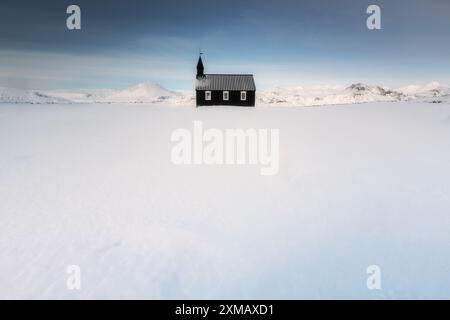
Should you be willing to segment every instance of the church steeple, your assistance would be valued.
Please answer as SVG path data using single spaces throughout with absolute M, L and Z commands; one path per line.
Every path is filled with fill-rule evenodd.
M 198 60 L 197 67 L 197 73 L 196 77 L 197 79 L 202 78 L 205 76 L 204 73 L 204 68 L 203 63 L 201 57 L 201 55 L 200 55 Z

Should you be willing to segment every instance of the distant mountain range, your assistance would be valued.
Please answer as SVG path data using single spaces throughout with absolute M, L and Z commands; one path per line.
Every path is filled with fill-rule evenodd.
M 335 86 L 294 87 L 280 88 L 278 87 L 268 91 L 261 92 L 258 98 L 258 102 L 263 105 L 307 106 L 333 105 L 342 104 L 349 104 L 375 102 L 385 102 L 412 101 L 416 100 L 432 102 L 445 102 L 450 101 L 450 87 L 434 82 L 423 86 L 410 86 L 394 89 L 378 86 L 373 86 L 361 83 L 353 84 L 347 87 Z
M 395 89 L 379 86 L 374 86 L 361 83 L 356 83 L 349 86 L 319 86 L 303 87 L 299 86 L 287 87 L 276 87 L 272 89 L 263 91 L 257 91 L 257 105 L 274 106 L 310 106 L 331 105 L 376 102 L 417 101 L 422 101 L 435 103 L 450 102 L 450 87 L 433 82 L 422 86 L 416 85 L 405 86 Z M 155 83 L 141 83 L 122 90 L 105 89 L 85 90 L 29 90 L 0 87 L 0 103 L 60 104 L 89 103 L 137 103 L 154 104 L 185 105 L 190 106 L 195 105 L 195 96 L 193 92 L 170 91 Z

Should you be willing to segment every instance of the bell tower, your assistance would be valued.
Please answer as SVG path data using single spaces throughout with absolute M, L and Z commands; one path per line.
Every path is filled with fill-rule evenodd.
M 201 58 L 201 54 L 200 54 L 197 65 L 197 72 L 196 79 L 202 78 L 205 77 L 204 72 L 204 66 Z

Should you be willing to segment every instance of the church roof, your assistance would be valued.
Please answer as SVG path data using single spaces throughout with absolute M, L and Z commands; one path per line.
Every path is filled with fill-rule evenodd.
M 249 74 L 206 74 L 205 76 L 197 80 L 196 90 L 214 90 L 241 91 L 256 91 L 253 75 Z

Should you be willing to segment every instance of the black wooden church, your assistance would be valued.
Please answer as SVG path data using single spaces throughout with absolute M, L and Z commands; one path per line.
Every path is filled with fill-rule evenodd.
M 249 74 L 205 74 L 202 60 L 200 55 L 197 66 L 196 106 L 226 105 L 235 106 L 244 106 L 251 107 L 255 106 L 255 93 L 256 89 L 254 81 L 253 75 Z

